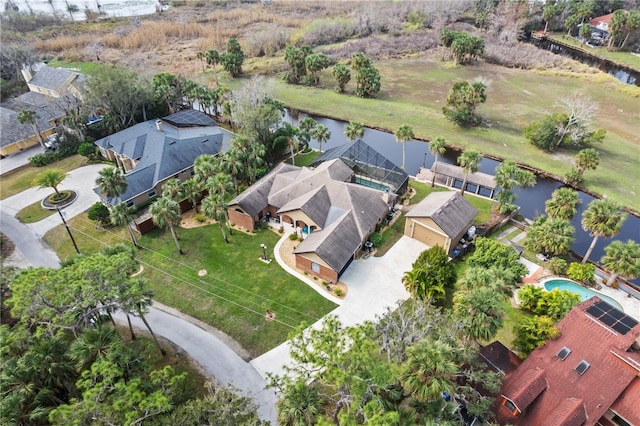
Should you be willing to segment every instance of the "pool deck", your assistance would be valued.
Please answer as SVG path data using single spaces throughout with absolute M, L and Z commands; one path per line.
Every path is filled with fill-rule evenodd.
M 596 293 L 600 293 L 613 299 L 619 303 L 623 308 L 624 312 L 635 319 L 640 320 L 640 301 L 623 291 L 607 287 L 604 282 L 600 277 L 596 277 L 596 281 L 601 287 L 600 289 L 588 288 Z M 544 282 L 548 279 L 556 277 L 543 267 L 521 257 L 520 262 L 527 267 L 528 273 L 522 280 L 524 284 L 530 284 L 544 288 Z

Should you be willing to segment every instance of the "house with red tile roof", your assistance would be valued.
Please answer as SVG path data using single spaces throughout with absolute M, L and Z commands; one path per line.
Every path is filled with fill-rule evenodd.
M 514 370 L 506 374 L 496 405 L 497 420 L 501 424 L 543 426 L 640 425 L 640 325 L 638 321 L 598 298 L 593 297 L 572 309 L 557 325 L 561 337 L 547 341 L 545 345 L 535 350 Z

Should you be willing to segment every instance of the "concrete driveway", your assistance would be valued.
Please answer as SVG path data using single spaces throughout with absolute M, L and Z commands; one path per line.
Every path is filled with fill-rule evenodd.
M 413 263 L 420 253 L 430 247 L 418 241 L 404 235 L 384 256 L 355 260 L 340 278 L 348 287 L 348 292 L 341 306 L 330 313 L 336 315 L 345 326 L 353 326 L 368 321 L 372 321 L 385 312 L 387 307 L 395 307 L 398 301 L 406 300 L 410 295 L 404 288 L 401 280 L 404 273 L 411 269 Z M 290 345 L 286 342 L 251 361 L 255 369 L 264 377 L 269 373 L 283 375 L 284 371 L 284 366 L 292 363 L 289 351 Z M 311 327 L 321 327 L 322 319 L 315 323 Z
M 93 165 L 83 166 L 68 173 L 68 177 L 63 181 L 59 187 L 60 190 L 74 190 L 78 196 L 77 200 L 72 204 L 62 209 L 66 219 L 69 219 L 85 211 L 93 204 L 99 200 L 99 196 L 92 191 L 95 186 L 95 181 L 100 170 L 108 166 L 104 164 L 95 164 Z M 2 200 L 0 205 L 3 212 L 14 216 L 22 209 L 36 202 L 40 201 L 53 192 L 53 189 L 46 189 L 30 188 L 20 193 Z M 58 214 L 54 214 L 38 222 L 25 225 L 39 237 L 40 237 L 53 228 L 61 224 L 61 220 Z M 28 256 L 29 253 L 23 253 Z

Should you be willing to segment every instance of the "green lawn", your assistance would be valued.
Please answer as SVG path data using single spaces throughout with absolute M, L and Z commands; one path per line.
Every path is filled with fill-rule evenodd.
M 260 244 L 264 243 L 272 250 L 280 236 L 268 230 L 259 231 L 254 236 L 235 231 L 230 238 L 230 244 L 225 244 L 217 224 L 193 229 L 177 229 L 185 253 L 184 257 L 178 254 L 170 232 L 157 229 L 139 239 L 145 249 L 139 251 L 138 257 L 145 268 L 144 275 L 154 292 L 154 299 L 195 317 L 219 329 L 233 337 L 253 356 L 261 354 L 287 340 L 288 334 L 303 322 L 310 324 L 335 308 L 335 304 L 327 300 L 306 285 L 284 271 L 275 261 L 266 264 L 258 260 L 262 253 Z M 117 233 L 96 230 L 84 214 L 69 221 L 82 253 L 100 249 L 102 245 L 91 238 L 108 239 L 110 243 L 129 240 L 124 229 L 117 229 Z M 63 227 L 57 227 L 45 236 L 45 240 L 57 251 L 62 259 L 74 251 Z M 268 308 L 277 314 L 276 321 L 266 322 L 263 316 Z M 203 269 L 207 270 L 207 275 L 200 277 L 197 272 Z
M 320 151 L 312 151 L 308 153 L 300 153 L 295 156 L 295 166 L 308 166 L 320 156 Z M 286 161 L 287 163 L 291 163 L 290 157 Z
M 532 314 L 512 306 L 511 300 L 504 301 L 505 315 L 503 319 L 503 325 L 494 338 L 486 342 L 480 342 L 483 344 L 487 344 L 497 340 L 499 341 L 509 348 L 513 350 L 513 342 L 515 339 L 515 335 L 513 329 L 525 318 L 532 316 Z
M 34 223 L 44 219 L 50 216 L 56 212 L 55 210 L 50 210 L 42 208 L 41 200 L 26 207 L 21 210 L 16 214 L 16 218 L 21 222 L 26 224 L 30 223 Z
M 0 180 L 0 200 L 4 199 L 23 191 L 33 186 L 32 182 L 37 175 L 48 169 L 55 169 L 67 172 L 87 164 L 87 158 L 79 155 L 73 155 L 52 164 L 42 167 L 34 167 L 30 166 L 12 173 L 3 176 Z
M 600 152 L 600 164 L 597 170 L 586 172 L 584 186 L 588 189 L 607 196 L 635 210 L 640 210 L 640 179 L 629 179 L 630 176 L 638 176 L 637 165 L 640 160 L 640 152 L 637 132 L 640 113 L 637 106 L 640 89 L 622 83 L 603 73 L 580 73 L 552 70 L 530 71 L 505 68 L 488 64 L 455 68 L 422 58 L 409 58 L 374 62 L 381 74 L 382 90 L 376 99 L 363 99 L 350 94 L 339 94 L 334 91 L 334 83 L 328 71 L 323 74 L 320 88 L 288 85 L 278 78 L 274 78 L 278 98 L 288 106 L 300 110 L 347 121 L 352 120 L 383 130 L 393 131 L 403 124 L 412 125 L 417 138 L 426 140 L 438 136 L 444 137 L 450 145 L 464 149 L 473 148 L 487 154 L 528 164 L 561 178 L 572 166 L 572 159 L 579 149 L 569 147 L 552 154 L 541 151 L 530 144 L 522 135 L 524 127 L 544 114 L 559 110 L 555 103 L 578 90 L 597 101 L 600 109 L 594 125 L 604 127 L 607 131 L 605 142 L 594 147 Z M 488 83 L 488 100 L 477 110 L 490 123 L 490 127 L 462 129 L 447 121 L 442 114 L 448 92 L 455 80 L 471 80 L 483 77 Z
M 97 228 L 94 222 L 88 219 L 87 214 L 81 214 L 67 221 L 68 225 L 81 253 L 84 254 L 90 254 L 102 250 L 105 246 L 120 243 L 130 243 L 130 239 L 126 230 L 124 227 L 107 228 Z M 65 227 L 61 224 L 44 235 L 43 239 L 58 255 L 59 259 L 64 259 L 76 253 Z

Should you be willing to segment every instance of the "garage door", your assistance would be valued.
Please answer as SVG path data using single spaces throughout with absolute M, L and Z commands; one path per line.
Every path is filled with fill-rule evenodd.
M 414 227 L 413 234 L 413 238 L 418 240 L 431 247 L 438 245 L 444 246 L 444 237 L 418 224 L 414 223 L 413 226 Z

